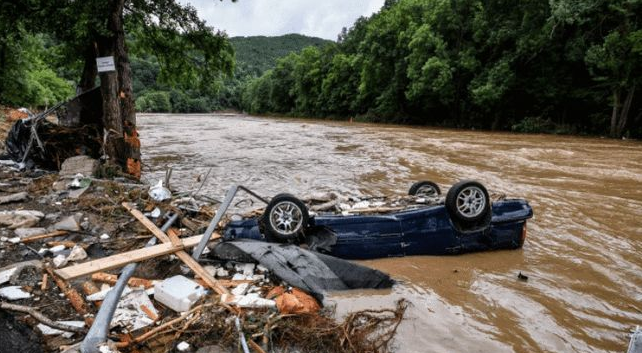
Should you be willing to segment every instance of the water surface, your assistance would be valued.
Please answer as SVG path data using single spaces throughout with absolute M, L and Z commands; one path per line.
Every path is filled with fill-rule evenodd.
M 357 291 L 333 294 L 328 300 L 336 303 L 339 313 L 366 308 L 391 307 L 398 298 L 407 298 L 412 302 L 407 319 L 400 327 L 396 342 L 397 352 L 621 352 L 626 350 L 629 329 L 642 322 L 642 258 L 642 143 L 594 138 L 498 133 L 292 119 L 272 119 L 238 115 L 140 115 L 139 120 L 146 176 L 151 180 L 162 178 L 167 164 L 174 168 L 172 181 L 179 190 L 197 187 L 195 176 L 212 168 L 212 173 L 201 192 L 220 199 L 231 184 L 242 184 L 268 197 L 283 191 L 302 196 L 311 191 L 335 191 L 356 195 L 387 195 L 404 193 L 415 180 L 433 180 L 445 190 L 459 179 L 478 179 L 491 191 L 528 199 L 536 216 L 528 223 L 528 236 L 523 249 L 443 257 L 422 256 L 363 261 L 367 265 L 389 273 L 402 283 L 389 291 Z M 519 281 L 516 276 L 520 271 L 530 277 L 527 282 Z

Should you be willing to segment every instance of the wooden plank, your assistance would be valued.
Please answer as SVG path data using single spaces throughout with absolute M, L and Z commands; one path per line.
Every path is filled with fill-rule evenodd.
M 124 266 L 130 263 L 138 262 L 152 258 L 177 252 L 183 249 L 196 246 L 201 241 L 202 235 L 182 239 L 180 247 L 175 247 L 170 243 L 166 243 L 144 248 L 122 253 L 71 266 L 56 270 L 55 273 L 66 280 L 80 277 L 101 271 L 105 271 Z M 214 233 L 210 239 L 220 238 L 220 234 Z
M 184 251 L 178 251 L 174 254 L 183 262 L 211 288 L 219 294 L 227 297 L 231 296 L 227 288 L 222 285 L 212 276 L 190 255 Z M 124 201 L 122 205 L 136 218 L 155 235 L 158 239 L 164 243 L 172 243 L 172 239 L 167 235 L 152 222 L 139 211 L 135 209 L 132 205 Z
M 66 231 L 54 231 L 54 232 L 43 234 L 26 237 L 21 239 L 20 242 L 23 243 L 27 243 L 35 241 L 52 237 L 62 236 L 68 234 L 68 232 Z

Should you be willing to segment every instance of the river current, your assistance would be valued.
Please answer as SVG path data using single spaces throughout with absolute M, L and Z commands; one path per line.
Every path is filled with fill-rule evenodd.
M 354 291 L 330 294 L 328 302 L 336 305 L 338 315 L 357 309 L 391 307 L 402 297 L 412 302 L 406 320 L 401 324 L 394 345 L 396 352 L 620 352 L 626 351 L 629 330 L 642 322 L 642 142 L 594 138 L 485 132 L 312 120 L 267 118 L 229 114 L 204 115 L 138 115 L 146 179 L 152 182 L 163 177 L 167 166 L 173 166 L 172 186 L 184 190 L 197 186 L 196 176 L 213 168 L 201 193 L 221 200 L 230 184 L 241 184 L 269 197 L 281 192 L 304 195 L 314 191 L 333 191 L 355 196 L 404 194 L 414 181 L 433 180 L 444 190 L 461 179 L 477 179 L 492 192 L 504 193 L 510 197 L 528 199 L 536 214 L 528 225 L 528 234 L 523 249 L 442 257 L 420 256 L 364 261 L 360 262 L 388 273 L 400 283 L 388 291 Z M 528 282 L 517 279 L 519 271 L 528 276 Z

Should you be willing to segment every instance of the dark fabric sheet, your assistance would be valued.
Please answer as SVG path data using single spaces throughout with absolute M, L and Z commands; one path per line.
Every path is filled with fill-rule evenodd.
M 388 275 L 382 272 L 341 259 L 307 250 L 296 245 L 272 243 L 248 240 L 246 241 L 231 241 L 219 243 L 213 250 L 213 256 L 219 259 L 246 262 L 251 259 L 272 271 L 277 276 L 289 284 L 306 291 L 321 301 L 325 291 L 370 288 L 374 289 L 383 288 L 390 288 L 394 282 Z

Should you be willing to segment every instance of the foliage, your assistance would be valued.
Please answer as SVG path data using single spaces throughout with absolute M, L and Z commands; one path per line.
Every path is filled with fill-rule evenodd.
M 242 93 L 254 78 L 261 75 L 267 70 L 274 69 L 276 75 L 288 74 L 292 67 L 279 66 L 275 68 L 277 58 L 309 46 L 315 47 L 328 42 L 322 39 L 293 34 L 276 37 L 235 37 L 228 39 L 236 53 L 236 63 L 233 75 L 226 78 L 222 77 L 212 78 L 211 84 L 219 85 L 219 90 L 207 88 L 197 82 L 188 76 L 182 80 L 177 77 L 172 79 L 163 74 L 163 63 L 146 50 L 141 50 L 137 46 L 141 41 L 137 39 L 138 33 L 134 33 L 129 36 L 129 41 L 134 53 L 131 57 L 134 93 L 137 98 L 137 110 L 144 111 L 184 113 L 200 113 L 223 109 L 237 109 L 241 107 Z M 285 79 L 279 81 L 280 87 L 268 90 L 268 94 L 276 101 L 268 107 L 261 107 L 273 112 L 287 113 L 274 107 L 286 107 L 292 102 L 288 100 L 290 82 Z M 164 104 L 160 105 L 150 104 L 147 98 L 150 92 L 165 92 L 169 94 L 170 100 L 170 107 L 165 110 L 159 110 Z
M 247 85 L 242 94 L 243 109 L 255 113 L 281 113 L 312 116 L 355 116 L 377 121 L 398 122 L 526 131 L 606 133 L 619 138 L 626 131 L 639 137 L 642 115 L 642 104 L 636 91 L 642 78 L 642 32 L 639 15 L 642 11 L 642 1 L 638 0 L 553 0 L 549 2 L 534 0 L 399 0 L 386 2 L 383 8 L 369 18 L 359 18 L 351 28 L 340 32 L 337 44 L 319 48 L 307 48 L 278 62 L 285 70 L 272 70 Z

